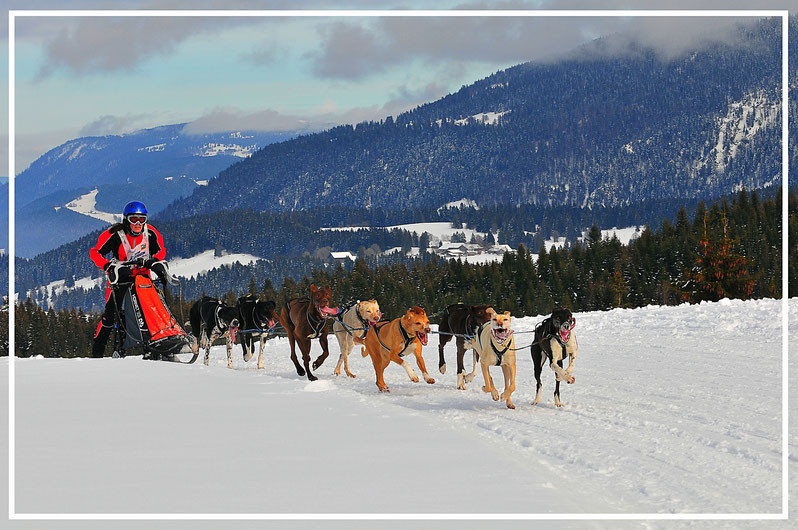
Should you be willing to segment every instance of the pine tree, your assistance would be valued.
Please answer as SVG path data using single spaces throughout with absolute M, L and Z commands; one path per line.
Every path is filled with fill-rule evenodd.
M 691 272 L 689 277 L 693 285 L 691 296 L 693 302 L 704 300 L 717 301 L 724 297 L 747 299 L 753 291 L 757 279 L 749 273 L 749 264 L 747 259 L 735 251 L 737 242 L 729 238 L 727 234 L 728 225 L 724 207 L 721 213 L 722 238 L 712 238 L 707 227 L 708 212 L 704 216 L 704 234 L 699 243 L 698 255 L 695 268 Z

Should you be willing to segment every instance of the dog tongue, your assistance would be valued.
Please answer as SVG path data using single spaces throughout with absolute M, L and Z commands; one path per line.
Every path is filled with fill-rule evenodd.
M 230 327 L 229 330 L 231 340 L 234 344 L 235 340 L 235 334 L 237 330 L 237 328 Z
M 337 315 L 339 311 L 338 307 L 331 308 L 326 306 L 321 308 L 320 307 L 320 311 L 331 315 Z

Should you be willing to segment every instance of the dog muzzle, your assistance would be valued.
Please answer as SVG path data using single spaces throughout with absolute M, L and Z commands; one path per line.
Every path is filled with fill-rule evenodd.
M 560 338 L 563 344 L 569 341 L 570 335 L 576 324 L 575 318 L 572 317 L 571 319 L 561 324 L 559 328 L 559 332 Z
M 508 328 L 495 328 L 491 330 L 492 334 L 496 341 L 502 344 L 507 341 L 510 336 L 513 332 L 513 330 Z

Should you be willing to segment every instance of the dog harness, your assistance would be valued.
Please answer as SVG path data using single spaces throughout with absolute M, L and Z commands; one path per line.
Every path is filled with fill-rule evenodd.
M 314 333 L 308 338 L 313 339 L 317 339 L 325 328 L 326 322 L 324 318 L 317 320 L 313 319 L 310 313 L 312 304 L 309 298 L 303 298 L 299 299 L 293 299 L 286 303 L 285 306 L 287 310 L 289 322 L 295 329 L 296 325 L 291 317 L 291 308 L 289 304 L 293 301 L 300 302 L 308 302 L 308 306 L 306 312 L 306 317 L 307 321 Z
M 357 317 L 361 324 L 362 335 L 358 338 L 364 341 L 370 326 L 362 317 L 359 311 L 359 303 L 355 303 L 350 309 L 355 308 L 355 313 Z M 346 312 L 340 312 L 336 317 L 344 329 L 349 335 L 354 337 L 355 335 L 350 331 L 350 327 L 344 323 L 343 319 Z
M 497 362 L 496 360 L 495 366 L 500 366 L 501 364 L 503 355 L 509 350 L 510 346 L 509 340 L 505 349 L 500 351 L 495 345 L 494 341 L 491 339 L 490 344 L 493 351 L 497 357 Z M 490 324 L 488 323 L 484 323 L 477 328 L 477 337 L 479 341 L 481 347 L 482 347 L 481 338 L 481 333 L 485 326 Z
M 405 354 L 405 351 L 415 338 L 410 336 L 403 327 L 400 320 L 399 325 L 399 329 L 404 341 L 404 345 L 402 349 L 398 355 L 402 358 Z M 380 337 L 379 332 L 380 328 L 386 325 L 391 322 L 386 322 L 381 326 L 375 324 L 374 329 L 377 339 L 383 347 L 389 351 L 392 349 L 384 344 Z

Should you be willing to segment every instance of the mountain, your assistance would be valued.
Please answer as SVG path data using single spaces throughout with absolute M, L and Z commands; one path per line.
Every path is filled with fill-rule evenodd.
M 221 172 L 219 177 L 163 212 L 173 219 L 237 207 L 265 210 L 292 210 L 351 204 L 396 210 L 414 206 L 433 207 L 464 198 L 480 204 L 527 203 L 542 205 L 609 206 L 670 198 L 708 198 L 746 187 L 753 190 L 772 186 L 780 181 L 780 26 L 769 21 L 742 29 L 736 46 L 717 45 L 671 60 L 663 60 L 648 50 L 631 56 L 611 57 L 585 52 L 580 57 L 551 64 L 526 63 L 496 73 L 443 98 L 384 121 L 342 126 L 269 146 Z
M 27 227 L 17 237 L 17 253 L 22 256 L 32 256 L 77 238 L 96 228 L 103 226 L 104 222 L 65 207 L 69 203 L 97 188 L 95 208 L 102 212 L 118 213 L 134 197 L 147 205 L 151 213 L 156 213 L 178 198 L 190 195 L 198 185 L 203 185 L 220 171 L 237 161 L 250 156 L 265 145 L 297 136 L 298 131 L 260 132 L 238 131 L 208 134 L 185 134 L 185 123 L 138 131 L 131 134 L 80 138 L 69 141 L 47 152 L 16 177 L 16 224 Z M 7 198 L 0 202 L 1 214 L 7 211 Z M 5 234 L 0 238 L 0 247 L 5 246 L 7 240 Z M 6 183 L 0 193 L 7 194 Z

